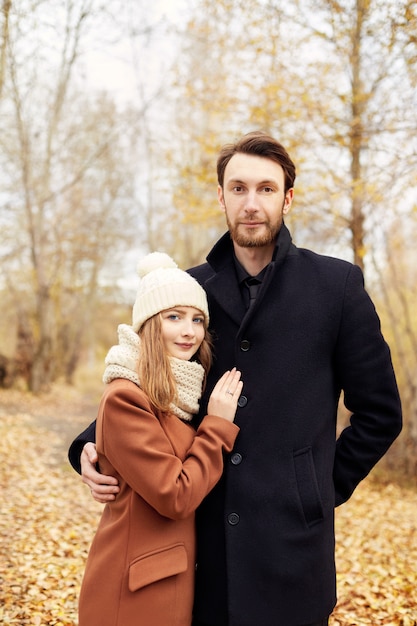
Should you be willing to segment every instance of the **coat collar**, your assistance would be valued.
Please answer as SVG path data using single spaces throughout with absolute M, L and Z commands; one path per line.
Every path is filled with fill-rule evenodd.
M 216 273 L 205 283 L 204 287 L 211 300 L 216 302 L 233 320 L 239 323 L 247 316 L 240 292 L 235 270 L 233 245 L 229 233 L 225 233 L 213 247 L 207 257 L 207 262 Z M 276 271 L 282 264 L 289 253 L 297 251 L 293 245 L 290 232 L 283 223 L 277 238 L 276 248 L 273 259 L 268 266 L 260 292 L 254 307 L 249 313 L 247 317 L 252 317 L 253 312 L 257 309 L 262 296 Z

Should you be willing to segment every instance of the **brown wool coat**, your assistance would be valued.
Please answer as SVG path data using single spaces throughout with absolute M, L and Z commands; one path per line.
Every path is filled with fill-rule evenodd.
M 145 394 L 134 383 L 117 378 L 107 386 L 100 405 L 97 421 L 97 447 L 101 472 L 118 477 L 121 491 L 116 500 L 105 506 L 88 558 L 79 600 L 79 626 L 190 626 L 194 591 L 195 545 L 194 511 L 221 476 L 223 468 L 223 452 L 231 450 L 239 429 L 236 425 L 216 416 L 206 416 L 197 431 L 173 415 L 155 415 Z

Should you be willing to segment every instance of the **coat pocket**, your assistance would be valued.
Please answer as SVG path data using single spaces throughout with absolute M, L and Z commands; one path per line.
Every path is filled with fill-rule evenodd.
M 143 555 L 135 559 L 129 566 L 129 590 L 134 591 L 159 580 L 185 572 L 188 566 L 188 560 L 186 550 L 184 544 L 179 543 Z
M 316 474 L 313 456 L 311 447 L 308 447 L 294 452 L 294 459 L 295 471 L 298 489 L 299 494 L 306 522 L 309 527 L 322 521 L 324 516 L 321 498 Z

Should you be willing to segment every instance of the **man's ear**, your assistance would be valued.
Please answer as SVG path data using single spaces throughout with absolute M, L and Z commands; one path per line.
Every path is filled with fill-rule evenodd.
M 294 190 L 295 189 L 291 188 L 286 192 L 285 196 L 283 210 L 283 214 L 286 215 L 289 213 L 292 203 L 294 194 Z
M 225 210 L 225 203 L 223 194 L 223 190 L 221 186 L 219 184 L 217 190 L 218 200 L 220 205 L 223 210 Z

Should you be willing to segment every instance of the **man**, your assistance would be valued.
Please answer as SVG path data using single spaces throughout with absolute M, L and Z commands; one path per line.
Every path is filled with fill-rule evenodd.
M 215 244 L 204 264 L 189 271 L 207 291 L 215 340 L 215 358 L 200 412 L 204 415 L 206 399 L 220 373 L 235 365 L 242 373 L 244 388 L 236 418 L 241 430 L 226 463 L 223 477 L 201 505 L 197 517 L 198 556 L 196 570 L 194 626 L 297 626 L 326 624 L 336 602 L 334 551 L 334 507 L 346 501 L 360 482 L 390 446 L 401 430 L 401 407 L 388 347 L 381 334 L 378 316 L 364 288 L 361 269 L 349 263 L 296 248 L 283 221 L 292 204 L 295 167 L 282 145 L 264 133 L 254 132 L 222 150 L 218 160 L 218 197 L 230 230 Z M 90 442 L 83 453 L 84 480 L 100 502 L 115 497 L 117 481 L 94 472 L 95 452 Z M 336 415 L 341 390 L 346 407 L 352 414 L 350 424 L 336 440 Z M 74 442 L 70 452 L 71 463 L 78 469 L 80 453 L 85 442 L 95 439 L 92 426 Z

